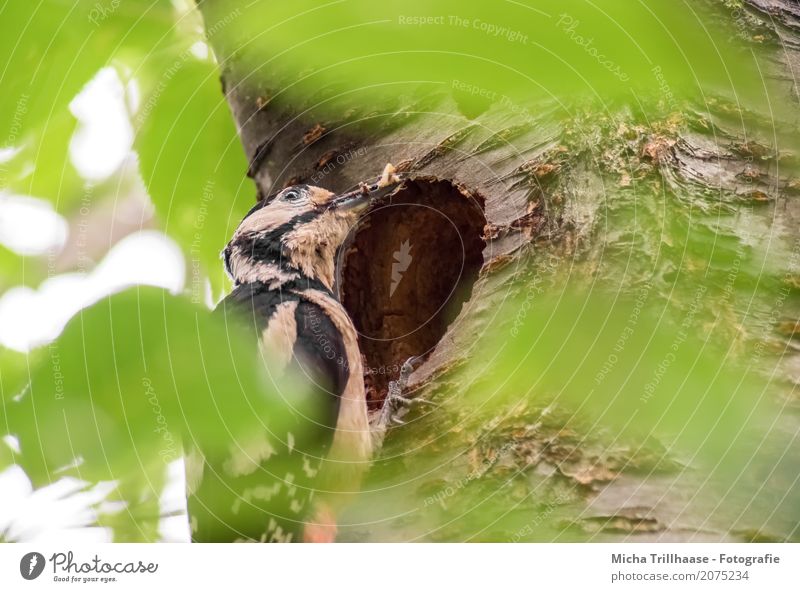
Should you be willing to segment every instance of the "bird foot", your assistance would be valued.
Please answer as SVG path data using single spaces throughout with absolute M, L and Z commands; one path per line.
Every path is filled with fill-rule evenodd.
M 397 380 L 389 382 L 387 395 L 380 410 L 376 413 L 371 422 L 371 428 L 376 448 L 381 447 L 386 431 L 391 424 L 403 425 L 402 417 L 407 413 L 410 405 L 415 404 L 432 404 L 428 401 L 418 398 L 407 398 L 402 395 L 410 376 L 415 369 L 415 365 L 422 361 L 422 356 L 415 356 L 406 360 L 402 366 Z

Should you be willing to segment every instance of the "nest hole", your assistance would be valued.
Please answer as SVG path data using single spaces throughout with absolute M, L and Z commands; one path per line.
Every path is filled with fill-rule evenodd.
M 429 177 L 421 177 L 404 181 L 397 189 L 366 212 L 340 251 L 338 282 L 339 296 L 359 332 L 359 343 L 364 361 L 365 382 L 370 409 L 378 409 L 387 395 L 389 382 L 397 378 L 402 364 L 412 356 L 428 357 L 470 296 L 483 262 L 485 216 L 483 198 L 448 181 Z

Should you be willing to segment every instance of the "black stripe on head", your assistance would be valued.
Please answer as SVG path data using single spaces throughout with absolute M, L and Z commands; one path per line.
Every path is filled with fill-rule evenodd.
M 316 210 L 312 210 L 298 215 L 281 225 L 262 235 L 279 239 L 288 232 L 290 232 L 298 227 L 311 221 L 318 217 L 323 212 Z
M 221 254 L 223 260 L 224 268 L 229 277 L 234 279 L 233 272 L 231 265 L 231 252 L 234 245 L 233 243 L 229 243 L 223 250 Z M 253 206 L 250 209 L 245 215 L 240 222 L 239 225 L 252 215 L 252 214 L 266 206 L 271 201 L 275 198 L 277 194 L 275 194 L 267 198 L 260 200 Z
M 239 248 L 243 254 L 248 255 L 255 261 L 273 261 L 278 262 L 282 256 L 282 246 L 281 242 L 284 235 L 290 232 L 299 226 L 315 219 L 321 213 L 317 211 L 310 211 L 296 216 L 287 222 L 269 231 L 250 234 L 238 237 L 232 241 L 231 246 Z M 229 257 L 226 253 L 226 263 Z
M 231 248 L 229 244 L 222 250 L 222 255 L 224 266 L 226 272 L 229 277 L 233 278 L 233 274 L 232 272 L 230 259 L 231 255 Z

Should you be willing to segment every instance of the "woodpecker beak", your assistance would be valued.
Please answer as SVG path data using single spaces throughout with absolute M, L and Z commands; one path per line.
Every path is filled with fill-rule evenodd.
M 375 183 L 370 185 L 363 184 L 357 189 L 339 196 L 330 202 L 329 209 L 335 209 L 347 211 L 355 210 L 360 212 L 373 202 L 378 200 L 390 194 L 399 186 L 399 182 L 384 186 Z

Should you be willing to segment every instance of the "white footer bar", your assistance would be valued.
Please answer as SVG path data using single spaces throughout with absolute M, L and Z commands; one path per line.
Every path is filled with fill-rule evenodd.
M 800 544 L 482 544 L 199 545 L 175 544 L 146 545 L 122 544 L 55 546 L 28 544 L 0 544 L 0 590 L 97 589 L 120 591 L 156 589 L 201 590 L 225 585 L 225 590 L 250 590 L 254 584 L 261 590 L 295 589 L 352 592 L 420 592 L 430 590 L 551 590 L 555 589 L 616 590 L 682 589 L 795 591 L 800 589 Z

